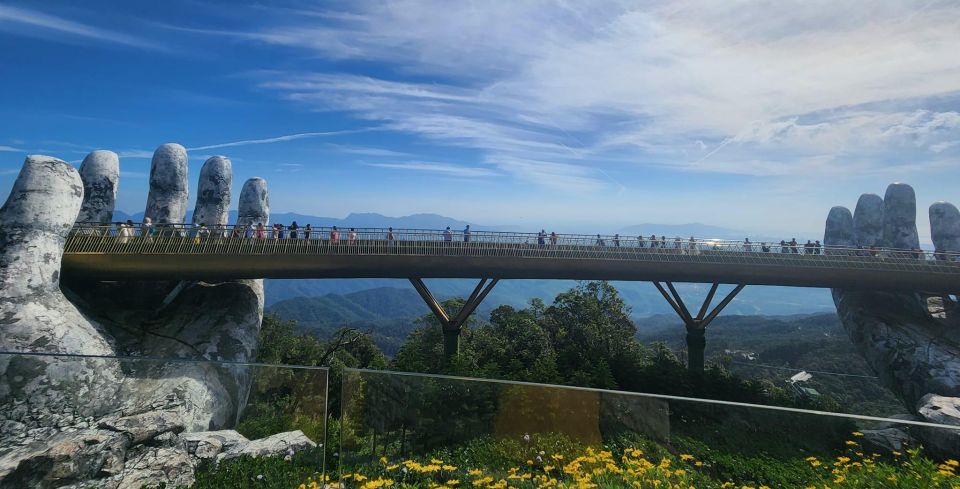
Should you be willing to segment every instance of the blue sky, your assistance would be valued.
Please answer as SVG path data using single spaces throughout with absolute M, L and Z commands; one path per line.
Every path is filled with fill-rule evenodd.
M 883 193 L 887 182 L 906 181 L 917 189 L 920 233 L 929 236 L 925 211 L 931 202 L 955 198 L 960 180 L 960 5 L 952 2 L 737 2 L 579 2 L 436 1 L 332 2 L 86 2 L 13 0 L 0 4 L 0 194 L 7 193 L 26 154 L 49 154 L 77 164 L 90 149 L 112 149 L 121 155 L 120 209 L 132 213 L 144 209 L 151 152 L 161 143 L 178 142 L 189 148 L 192 180 L 206 157 L 220 153 L 233 160 L 237 190 L 245 178 L 261 175 L 270 182 L 272 209 L 341 218 L 351 211 L 392 215 L 432 212 L 481 223 L 572 228 L 595 233 L 643 222 L 700 222 L 740 229 L 815 236 L 831 205 L 854 205 L 860 192 Z

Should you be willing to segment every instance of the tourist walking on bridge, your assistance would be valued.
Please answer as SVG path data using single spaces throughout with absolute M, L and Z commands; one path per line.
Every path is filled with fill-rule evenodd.
M 348 244 L 351 245 L 357 244 L 358 240 L 358 236 L 356 230 L 355 232 L 355 228 L 350 228 L 348 235 Z
M 598 246 L 602 247 L 605 246 L 605 242 L 602 238 L 600 234 L 597 234 L 597 237 L 595 245 Z
M 464 242 L 469 242 L 471 237 L 471 233 L 470 226 L 469 224 L 464 228 L 463 233 L 463 238 Z
M 538 245 L 542 246 L 546 244 L 545 242 L 546 240 L 546 234 L 544 229 L 540 229 L 542 230 L 538 233 Z
M 152 220 L 148 217 L 144 217 L 143 221 L 141 225 L 140 233 L 143 238 L 147 241 L 151 241 L 154 231 Z
M 615 234 L 613 240 L 614 247 L 620 247 L 620 239 L 619 234 Z
M 311 239 L 312 227 L 310 223 L 308 223 L 304 228 L 304 239 L 309 241 Z
M 333 226 L 331 230 L 329 235 L 330 241 L 333 244 L 338 244 L 340 239 L 340 233 L 337 227 L 338 226 Z
M 386 237 L 387 241 L 392 243 L 395 239 L 394 232 L 392 227 L 389 227 L 388 230 Z
M 556 245 L 558 241 L 558 236 L 555 232 L 551 232 L 550 237 L 550 244 L 552 245 Z
M 751 252 L 752 250 L 752 244 L 749 239 L 750 238 L 744 238 L 743 248 L 745 252 Z
M 289 234 L 290 239 L 297 239 L 299 235 L 298 233 L 299 227 L 296 221 L 293 221 L 289 227 L 290 235 Z
M 256 233 L 256 237 L 258 240 L 262 240 L 266 239 L 266 231 L 265 227 L 263 223 L 258 223 L 257 226 Z
M 453 237 L 453 235 L 450 227 L 448 226 L 447 226 L 443 233 L 443 240 L 446 242 L 451 242 Z

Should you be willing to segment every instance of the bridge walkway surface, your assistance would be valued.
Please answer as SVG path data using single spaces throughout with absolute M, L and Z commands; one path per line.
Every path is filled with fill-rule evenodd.
M 666 240 L 651 248 L 651 241 L 621 238 L 617 247 L 612 236 L 558 235 L 555 244 L 547 237 L 541 245 L 537 234 L 519 233 L 474 232 L 466 243 L 459 232 L 448 242 L 440 230 L 393 230 L 393 239 L 387 239 L 388 229 L 358 229 L 352 242 L 342 230 L 340 241 L 331 241 L 329 228 L 314 228 L 309 239 L 303 237 L 282 239 L 233 237 L 233 226 L 212 231 L 208 237 L 191 236 L 194 231 L 180 226 L 155 231 L 153 236 L 117 236 L 111 227 L 78 225 L 67 238 L 63 264 L 64 274 L 80 273 L 95 279 L 179 279 L 216 280 L 262 278 L 446 278 L 555 279 L 689 282 L 836 288 L 910 290 L 947 293 L 960 292 L 960 256 L 952 253 L 933 253 L 916 250 L 877 250 L 874 257 L 869 250 L 827 247 L 817 254 L 771 244 L 769 253 L 761 251 L 760 245 L 718 240 Z

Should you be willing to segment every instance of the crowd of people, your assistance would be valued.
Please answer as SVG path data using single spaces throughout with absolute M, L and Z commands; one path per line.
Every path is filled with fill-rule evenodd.
M 232 227 L 219 225 L 210 227 L 203 223 L 196 223 L 190 227 L 163 223 L 154 224 L 150 218 L 145 218 L 139 227 L 131 220 L 115 223 L 115 235 L 119 237 L 121 243 L 127 243 L 138 236 L 151 240 L 156 236 L 175 236 L 192 238 L 197 245 L 210 237 L 239 238 L 251 240 L 285 240 L 289 239 L 322 240 L 335 244 L 345 243 L 351 245 L 359 243 L 361 237 L 356 228 L 350 228 L 344 233 L 336 226 L 318 232 L 310 223 L 301 227 L 295 220 L 287 226 L 276 222 L 268 227 L 263 223 L 252 223 L 236 225 Z M 824 247 L 818 239 L 801 244 L 794 238 L 776 243 L 755 243 L 746 238 L 739 244 L 714 240 L 697 240 L 692 236 L 687 240 L 677 237 L 670 239 L 663 235 L 640 236 L 623 238 L 618 233 L 609 238 L 597 233 L 592 245 L 599 247 L 630 247 L 646 249 L 670 249 L 688 253 L 715 250 L 812 255 L 824 255 Z M 864 247 L 858 244 L 855 248 L 843 251 L 850 255 L 876 257 L 888 255 L 892 251 L 919 259 L 927 257 L 921 249 L 907 250 L 888 250 L 875 246 Z M 546 233 L 543 228 L 536 236 L 536 243 L 541 246 L 556 245 L 560 243 L 584 245 L 584 236 L 562 237 L 555 232 Z M 461 241 L 465 243 L 471 242 L 473 235 L 469 224 L 461 231 L 454 232 L 449 225 L 439 233 L 441 240 L 446 242 Z M 393 227 L 374 236 L 369 232 L 364 233 L 363 239 L 384 239 L 390 242 L 397 240 Z M 954 255 L 937 249 L 932 256 L 938 260 L 948 260 Z

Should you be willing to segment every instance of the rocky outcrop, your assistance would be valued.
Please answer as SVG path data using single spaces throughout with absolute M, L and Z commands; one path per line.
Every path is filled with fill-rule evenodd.
M 244 443 L 238 443 L 216 456 L 218 462 L 244 456 L 253 457 L 291 456 L 296 452 L 316 447 L 317 444 L 305 436 L 301 430 L 275 434 L 265 438 Z
M 834 289 L 832 293 L 842 324 L 853 343 L 884 383 L 901 399 L 908 410 L 923 421 L 960 427 L 960 412 L 957 408 L 960 397 L 960 318 L 956 317 L 957 305 L 950 297 L 925 295 L 922 290 L 912 293 Z M 848 209 L 834 206 L 826 220 L 824 242 L 828 245 L 849 246 L 851 242 L 890 248 L 907 249 L 919 248 L 916 220 L 916 199 L 913 189 L 908 185 L 897 183 L 889 186 L 879 211 L 876 196 L 864 195 L 858 203 L 857 212 L 850 220 Z M 938 202 L 930 207 L 931 230 L 937 245 L 947 249 L 956 245 L 960 220 L 953 205 Z M 927 447 L 944 454 L 960 453 L 956 430 L 924 429 L 911 429 Z M 891 443 L 900 438 L 893 432 L 874 433 L 879 443 Z M 882 237 L 878 243 L 876 234 L 878 218 L 882 220 Z
M 0 487 L 58 487 L 92 481 L 99 487 L 133 487 L 164 482 L 174 485 L 192 482 L 192 467 L 198 458 L 188 453 L 181 435 L 233 427 L 241 413 L 249 390 L 250 374 L 247 367 L 210 362 L 136 361 L 113 359 L 116 355 L 246 362 L 253 358 L 263 312 L 262 280 L 219 283 L 173 282 L 91 282 L 75 277 L 61 283 L 59 272 L 65 237 L 76 220 L 107 222 L 113 211 L 119 169 L 116 155 L 101 150 L 86 157 L 81 175 L 65 162 L 45 156 L 29 156 L 0 215 L 0 347 L 6 351 L 94 355 L 90 357 L 0 354 Z M 146 215 L 156 222 L 182 223 L 187 203 L 187 153 L 181 145 L 164 144 L 154 153 Z M 197 209 L 217 225 L 226 223 L 231 178 L 229 159 L 210 158 L 202 171 Z M 251 193 L 240 206 L 241 211 L 266 223 L 269 217 L 266 182 L 255 178 Z

